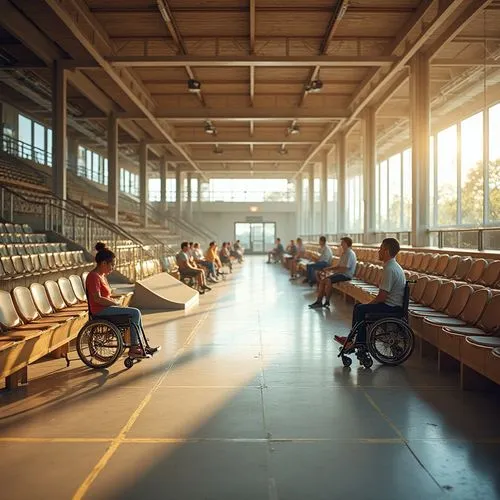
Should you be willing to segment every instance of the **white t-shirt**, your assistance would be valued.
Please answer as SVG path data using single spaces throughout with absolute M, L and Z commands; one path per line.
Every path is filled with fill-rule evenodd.
M 406 278 L 403 270 L 393 257 L 384 264 L 382 279 L 379 288 L 389 293 L 385 302 L 388 306 L 403 306 L 404 293 L 406 282 Z
M 325 262 L 329 265 L 330 265 L 333 257 L 333 254 L 331 248 L 327 245 L 329 244 L 325 244 L 325 245 L 321 250 L 320 257 L 319 255 L 318 262 Z
M 192 254 L 195 260 L 203 260 L 204 256 L 203 257 L 203 253 L 200 248 L 195 248 L 194 250 L 193 248 Z
M 339 263 L 339 267 L 347 268 L 347 270 L 341 273 L 343 274 L 351 278 L 352 278 L 355 272 L 357 260 L 355 252 L 350 247 L 341 255 Z

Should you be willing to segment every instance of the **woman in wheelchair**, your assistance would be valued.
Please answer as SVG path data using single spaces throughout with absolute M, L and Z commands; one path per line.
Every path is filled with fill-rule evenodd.
M 400 249 L 400 243 L 394 238 L 387 238 L 382 241 L 379 250 L 379 260 L 383 262 L 383 273 L 378 295 L 368 304 L 358 304 L 354 307 L 352 321 L 352 334 L 355 326 L 357 331 L 355 335 L 349 335 L 349 340 L 347 337 L 335 335 L 335 340 L 343 345 L 343 351 L 349 351 L 358 346 L 363 347 L 366 345 L 366 338 L 367 334 L 366 323 L 366 318 L 375 321 L 385 318 L 404 317 L 404 309 L 403 305 L 404 301 L 406 282 L 406 278 L 403 270 L 400 265 L 396 262 L 395 258 Z
M 159 347 L 150 347 L 145 343 L 139 342 L 139 334 L 143 331 L 142 324 L 141 313 L 138 309 L 130 307 L 122 307 L 119 302 L 112 297 L 112 292 L 106 276 L 112 272 L 115 264 L 115 254 L 110 250 L 106 248 L 101 244 L 96 245 L 97 253 L 95 257 L 96 265 L 95 269 L 89 273 L 86 282 L 86 289 L 90 315 L 94 318 L 108 319 L 112 322 L 113 316 L 129 317 L 131 326 L 130 330 L 131 344 L 128 354 L 129 358 L 143 358 L 157 351 Z M 144 350 L 140 345 L 145 345 Z

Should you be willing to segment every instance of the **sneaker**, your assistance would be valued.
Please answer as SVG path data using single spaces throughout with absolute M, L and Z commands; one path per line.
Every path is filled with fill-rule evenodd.
M 345 342 L 347 338 L 348 337 L 344 336 L 335 335 L 334 338 L 334 340 L 343 345 Z
M 322 303 L 317 301 L 313 303 L 308 306 L 309 308 L 313 309 L 317 308 L 321 308 L 322 307 Z
M 147 355 L 139 346 L 133 346 L 129 349 L 128 356 L 128 357 L 133 359 L 140 358 L 144 358 L 148 357 L 148 353 Z
M 146 347 L 146 349 L 145 349 L 147 354 L 154 354 L 160 350 L 161 350 L 161 346 L 148 346 L 150 347 Z
M 213 290 L 211 288 L 205 285 L 205 286 L 202 287 L 203 290 L 209 291 Z

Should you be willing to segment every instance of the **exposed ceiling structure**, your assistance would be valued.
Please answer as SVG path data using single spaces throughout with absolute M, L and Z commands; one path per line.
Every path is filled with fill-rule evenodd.
M 445 122 L 456 106 L 476 105 L 481 96 L 481 81 L 487 81 L 488 96 L 498 95 L 500 64 L 500 0 L 287 0 L 77 0 L 0 0 L 0 65 L 5 78 L 0 77 L 0 95 L 49 124 L 50 112 L 7 81 L 15 71 L 27 82 L 39 80 L 42 87 L 50 90 L 53 60 L 59 60 L 68 70 L 71 131 L 81 142 L 97 149 L 104 147 L 108 114 L 115 113 L 119 120 L 121 152 L 134 159 L 140 140 L 149 143 L 153 162 L 163 156 L 171 166 L 208 177 L 220 175 L 248 176 L 252 174 L 296 176 L 333 149 L 338 132 L 349 132 L 354 139 L 362 132 L 359 123 L 367 106 L 376 108 L 378 152 L 382 156 L 409 142 L 409 107 L 408 63 L 419 50 L 431 57 L 431 90 L 433 122 Z

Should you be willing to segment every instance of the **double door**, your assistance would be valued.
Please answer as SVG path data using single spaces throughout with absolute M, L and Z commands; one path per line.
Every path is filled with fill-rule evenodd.
M 235 240 L 239 240 L 245 249 L 245 253 L 251 253 L 255 254 L 264 253 L 274 247 L 274 244 L 276 236 L 276 224 L 273 222 L 261 222 L 257 223 L 235 223 Z

